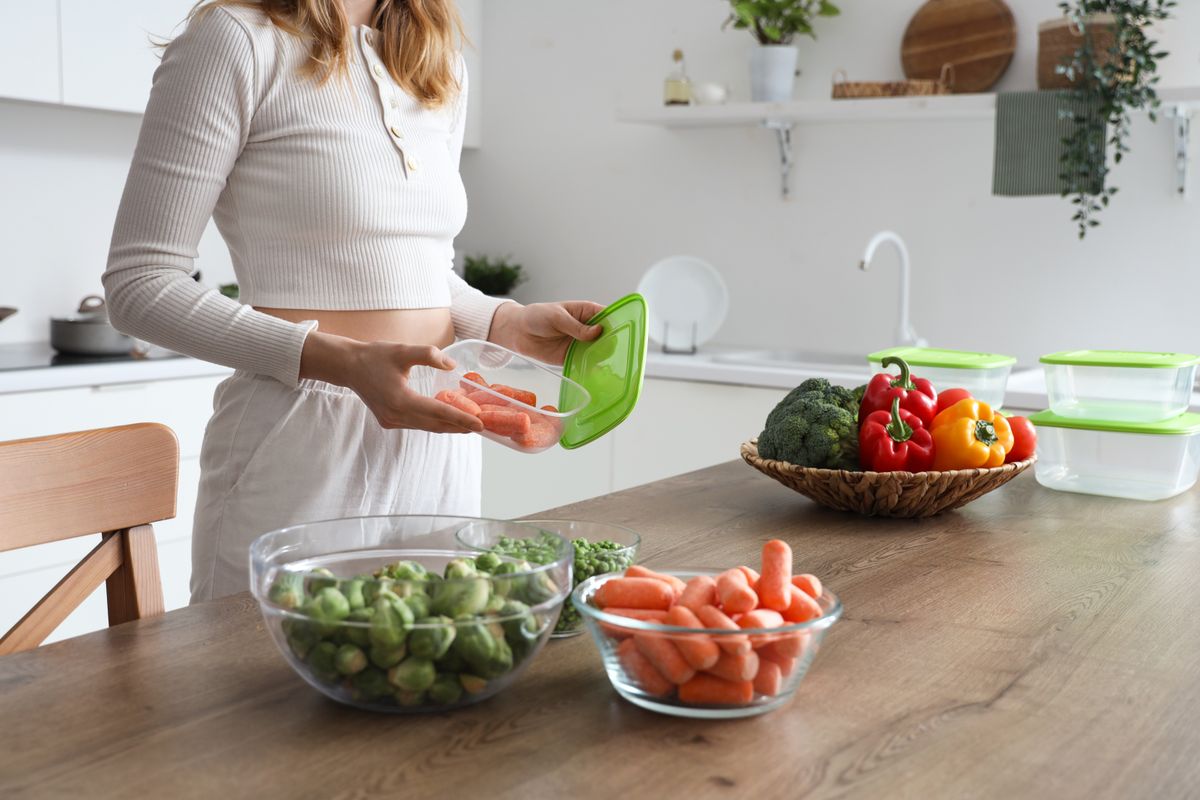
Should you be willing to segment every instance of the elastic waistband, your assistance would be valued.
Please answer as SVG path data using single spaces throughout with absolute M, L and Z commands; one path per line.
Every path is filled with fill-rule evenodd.
M 306 393 L 315 392 L 338 396 L 356 396 L 352 389 L 322 381 L 310 379 L 301 379 L 294 389 L 290 389 L 272 377 L 243 370 L 235 370 L 231 380 L 242 381 L 253 381 L 262 382 L 282 390 Z

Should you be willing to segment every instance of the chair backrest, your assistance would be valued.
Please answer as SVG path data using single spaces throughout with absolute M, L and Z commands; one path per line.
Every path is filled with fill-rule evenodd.
M 99 533 L 101 542 L 0 639 L 0 655 L 35 648 L 104 581 L 106 585 L 110 625 L 163 613 L 163 599 L 154 534 L 150 523 L 175 517 L 179 459 L 178 442 L 173 431 L 164 425 L 145 423 L 0 443 L 0 552 Z

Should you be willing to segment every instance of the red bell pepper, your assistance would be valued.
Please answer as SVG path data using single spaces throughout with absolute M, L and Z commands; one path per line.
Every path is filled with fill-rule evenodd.
M 929 428 L 937 411 L 937 393 L 928 379 L 912 377 L 909 365 L 901 358 L 889 356 L 882 360 L 883 368 L 896 364 L 901 369 L 898 377 L 886 372 L 877 374 L 868 382 L 859 410 L 860 427 L 873 412 L 890 410 L 893 398 L 898 399 L 901 410 L 909 411 L 917 417 L 925 428 Z
M 1037 435 L 1035 428 L 1027 417 L 1015 416 L 1008 419 L 1009 424 L 1014 438 L 1014 444 L 1006 455 L 1005 463 L 1011 463 L 1024 460 L 1031 457 L 1036 453 Z
M 860 460 L 865 470 L 880 472 L 904 471 L 917 472 L 931 470 L 933 463 L 933 437 L 914 413 L 900 409 L 900 397 L 893 397 L 891 411 L 875 411 L 868 416 L 859 433 L 860 451 Z

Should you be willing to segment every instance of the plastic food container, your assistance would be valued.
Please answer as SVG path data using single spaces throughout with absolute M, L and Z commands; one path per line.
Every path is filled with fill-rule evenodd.
M 1188 411 L 1199 357 L 1191 354 L 1080 350 L 1050 354 L 1040 358 L 1045 374 L 1050 410 L 1063 417 L 1136 422 L 1153 422 L 1169 419 Z
M 591 396 L 584 387 L 547 366 L 498 345 L 479 340 L 463 340 L 445 348 L 444 352 L 455 360 L 457 366 L 451 371 L 437 370 L 434 374 L 434 396 L 445 390 L 467 395 L 482 408 L 510 411 L 529 418 L 528 427 L 523 433 L 504 433 L 509 429 L 496 424 L 496 430 L 484 429 L 482 436 L 521 452 L 535 453 L 544 451 L 558 444 L 566 424 L 588 404 Z M 490 386 L 501 386 L 533 393 L 535 402 L 526 403 Z M 466 373 L 477 373 L 490 385 L 485 387 L 465 380 Z M 512 415 L 506 415 L 499 422 L 508 422 Z
M 1188 413 L 1163 422 L 1141 423 L 1083 420 L 1058 415 L 1051 411 L 1043 411 L 1030 418 L 1037 428 L 1038 440 L 1035 473 L 1038 482 L 1050 489 L 1150 501 L 1172 497 L 1192 488 L 1200 475 L 1200 414 Z
M 572 546 L 557 536 L 550 547 L 552 560 L 533 566 L 489 552 L 501 538 L 539 537 L 545 543 L 546 534 L 519 523 L 437 516 L 383 516 L 332 520 L 287 528 L 260 536 L 251 546 L 252 591 L 259 603 L 266 627 L 290 666 L 310 685 L 337 702 L 369 710 L 392 712 L 443 711 L 482 701 L 509 686 L 529 665 L 551 634 L 571 584 Z M 373 577 L 384 565 L 392 565 L 387 574 Z
M 911 366 L 914 375 L 930 380 L 937 391 L 955 388 L 963 388 L 970 392 L 972 396 L 994 408 L 1002 408 L 1008 379 L 1016 360 L 1013 356 L 932 348 L 910 347 L 896 347 L 870 354 L 867 359 L 878 371 L 884 358 L 889 356 L 900 357 Z
M 572 594 L 572 604 L 580 613 L 598 649 L 611 684 L 623 698 L 646 709 L 670 715 L 697 718 L 738 718 L 765 713 L 786 705 L 793 697 L 799 684 L 810 667 L 828 630 L 841 616 L 843 606 L 835 595 L 825 589 L 819 601 L 823 616 L 808 622 L 763 629 L 726 630 L 682 628 L 605 613 L 590 603 L 599 586 L 619 575 L 601 575 L 580 583 Z M 784 677 L 774 695 L 752 692 L 748 699 L 719 704 L 691 703 L 681 700 L 676 686 L 651 686 L 625 667 L 629 660 L 623 649 L 638 646 L 637 636 L 642 642 L 668 642 L 674 644 L 706 638 L 722 643 L 748 634 L 755 652 L 754 667 L 759 670 L 763 661 L 772 661 L 780 665 Z M 685 580 L 698 575 L 719 576 L 720 570 L 664 571 Z

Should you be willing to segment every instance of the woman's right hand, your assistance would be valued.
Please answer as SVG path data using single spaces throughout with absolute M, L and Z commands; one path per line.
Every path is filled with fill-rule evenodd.
M 425 366 L 445 370 L 454 368 L 454 362 L 436 347 L 379 342 L 362 342 L 313 330 L 306 339 L 301 361 L 300 377 L 321 380 L 350 388 L 358 395 L 384 428 L 422 430 L 437 433 L 467 433 L 483 431 L 479 419 L 449 405 L 417 393 L 408 385 L 409 372 L 415 366 Z

